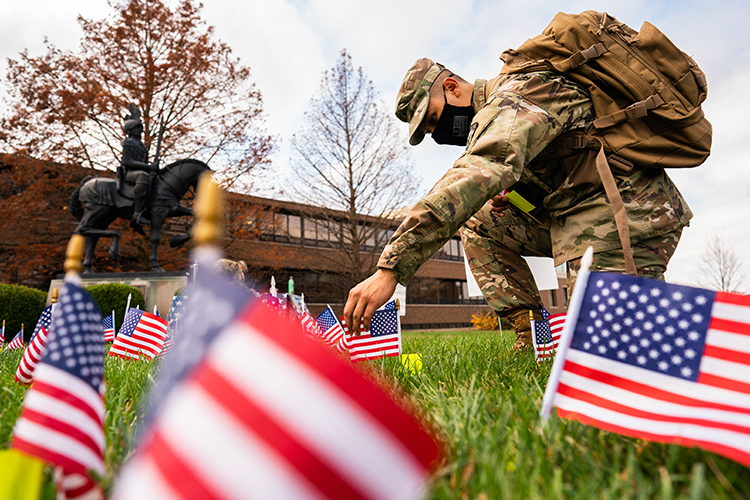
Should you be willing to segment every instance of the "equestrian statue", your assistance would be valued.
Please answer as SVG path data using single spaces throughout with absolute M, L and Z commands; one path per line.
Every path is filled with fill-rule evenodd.
M 151 271 L 164 272 L 158 262 L 158 246 L 161 240 L 161 228 L 168 217 L 192 216 L 194 212 L 190 208 L 180 205 L 180 201 L 191 187 L 195 190 L 200 175 L 210 169 L 205 163 L 194 159 L 179 160 L 163 168 L 159 169 L 159 157 L 163 127 L 160 127 L 154 162 L 148 163 L 148 151 L 142 141 L 143 126 L 140 110 L 131 103 L 123 127 L 126 137 L 122 142 L 123 150 L 121 164 L 117 170 L 116 179 L 91 176 L 85 177 L 71 195 L 70 211 L 80 221 L 74 233 L 87 237 L 84 261 L 84 273 L 92 273 L 95 247 L 99 238 L 106 237 L 113 238 L 109 252 L 112 259 L 119 260 L 119 232 L 106 229 L 117 218 L 129 219 L 131 228 L 146 237 L 143 225 L 150 225 L 151 259 Z M 174 247 L 184 243 L 189 239 L 189 235 L 175 235 L 170 244 Z

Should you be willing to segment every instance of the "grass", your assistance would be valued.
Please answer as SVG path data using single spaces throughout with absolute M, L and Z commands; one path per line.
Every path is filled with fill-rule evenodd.
M 514 356 L 510 335 L 504 332 L 404 332 L 404 353 L 422 353 L 423 368 L 420 374 L 413 374 L 393 358 L 368 362 L 376 375 L 393 393 L 415 407 L 436 430 L 446 445 L 447 454 L 434 475 L 428 495 L 429 499 L 493 500 L 498 499 L 733 499 L 750 498 L 750 470 L 730 460 L 702 450 L 653 443 L 617 435 L 553 416 L 543 430 L 540 425 L 539 408 L 551 365 L 536 366 L 531 355 Z M 141 414 L 159 364 L 124 361 L 107 356 L 105 365 L 107 384 L 105 432 L 107 440 L 106 461 L 108 473 L 102 481 L 108 491 L 116 479 L 116 472 L 132 451 L 141 428 Z M 12 381 L 21 353 L 17 352 L 0 352 L 0 449 L 9 447 L 13 424 L 19 415 L 25 388 Z

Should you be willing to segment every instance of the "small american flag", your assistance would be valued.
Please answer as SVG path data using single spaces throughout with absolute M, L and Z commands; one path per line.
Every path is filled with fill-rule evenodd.
M 143 355 L 148 359 L 153 359 L 162 351 L 167 335 L 167 321 L 151 313 L 137 309 L 130 308 L 127 313 L 120 329 L 109 351 L 109 356 L 117 356 L 124 359 L 137 360 Z
M 547 417 L 553 405 L 560 416 L 642 439 L 700 447 L 728 457 L 750 467 L 750 303 L 750 297 L 677 285 L 631 276 L 594 272 L 579 274 L 563 337 L 545 394 L 542 415 Z
M 330 306 L 329 306 L 316 318 L 316 322 L 321 333 L 321 336 L 329 346 L 336 346 L 341 338 L 344 334 L 344 330 L 339 322 Z
M 322 334 L 316 321 L 308 311 L 304 311 L 300 317 L 300 321 L 302 325 L 306 332 L 313 336 L 320 337 Z
M 95 493 L 99 489 L 86 471 L 92 470 L 101 477 L 105 474 L 104 458 L 105 439 L 103 429 L 104 407 L 103 361 L 104 347 L 100 313 L 97 306 L 85 290 L 67 282 L 62 290 L 58 304 L 63 314 L 54 314 L 52 327 L 48 336 L 47 351 L 34 371 L 34 383 L 27 392 L 21 414 L 15 425 L 11 447 L 59 466 L 64 474 L 62 481 L 65 498 L 76 498 Z
M 385 391 L 330 350 L 303 333 L 298 320 L 281 316 L 257 299 L 245 307 L 238 317 L 221 331 L 189 377 L 168 394 L 139 452 L 125 469 L 113 497 L 119 500 L 150 498 L 175 499 L 202 498 L 332 499 L 407 500 L 419 498 L 425 489 L 430 467 L 439 456 L 439 446 L 417 420 L 389 397 Z
M 397 308 L 386 305 L 383 310 L 374 311 L 370 326 L 370 331 L 358 336 L 351 336 L 346 339 L 351 361 L 355 362 L 370 359 L 376 359 L 384 357 L 397 356 L 401 354 L 401 328 Z
M 16 335 L 8 345 L 7 350 L 15 350 L 24 348 L 24 344 L 23 339 L 24 331 L 23 326 L 20 331 Z
M 172 350 L 174 343 L 174 339 L 170 337 L 165 340 L 164 346 L 160 353 L 159 353 L 158 357 L 161 358 L 166 355 L 166 354 Z
M 28 346 L 15 373 L 15 380 L 20 383 L 25 384 L 30 384 L 33 379 L 33 373 L 36 365 L 41 359 L 46 351 L 47 340 L 52 319 L 53 309 L 54 305 L 50 305 L 44 309 L 37 323 Z
M 114 333 L 115 321 L 114 312 L 113 310 L 111 315 L 103 318 L 102 322 L 104 333 L 104 341 L 109 342 L 114 341 L 115 334 Z
M 550 316 L 549 312 L 545 309 L 542 310 L 543 321 L 537 321 L 531 320 L 532 336 L 536 362 L 540 363 L 545 360 L 553 359 L 555 351 L 557 350 L 566 314 L 562 313 Z
M 184 305 L 186 301 L 186 297 L 183 295 L 178 295 L 174 297 L 167 315 L 167 321 L 168 325 L 167 330 L 167 338 L 165 339 L 163 348 L 158 355 L 160 358 L 166 355 L 173 347 L 175 340 L 175 332 L 177 328 L 177 325 L 184 312 Z

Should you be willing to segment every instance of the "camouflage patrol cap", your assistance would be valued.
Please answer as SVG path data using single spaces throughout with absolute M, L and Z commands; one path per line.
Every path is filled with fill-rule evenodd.
M 403 80 L 397 96 L 396 115 L 400 120 L 409 123 L 409 141 L 411 145 L 417 145 L 424 139 L 424 133 L 417 130 L 425 116 L 429 101 L 430 88 L 445 67 L 427 58 L 421 58 L 409 69 Z

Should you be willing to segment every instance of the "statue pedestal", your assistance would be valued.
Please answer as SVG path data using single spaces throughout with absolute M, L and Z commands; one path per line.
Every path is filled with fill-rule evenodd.
M 156 305 L 161 316 L 165 318 L 171 305 L 174 294 L 179 289 L 187 286 L 188 280 L 186 272 L 130 272 L 128 273 L 107 273 L 85 274 L 81 275 L 81 286 L 85 287 L 92 285 L 116 283 L 132 286 L 139 289 L 145 298 L 145 311 L 153 312 L 154 305 Z M 51 295 L 54 288 L 62 289 L 64 275 L 51 281 L 47 299 L 47 305 L 51 304 Z M 111 311 L 102 311 L 102 315 L 106 316 Z

